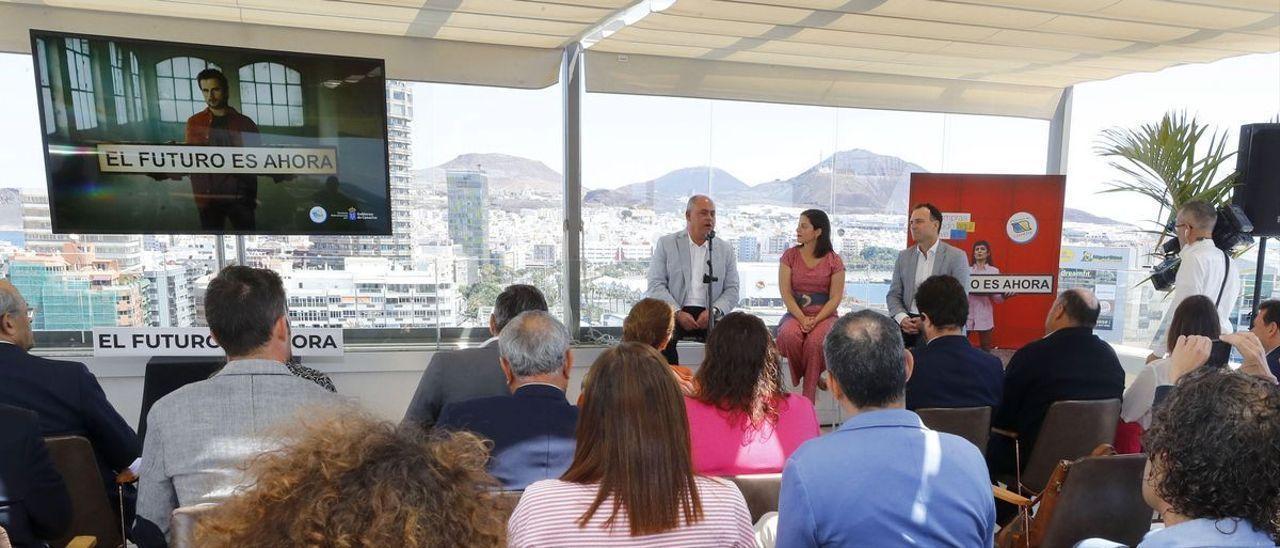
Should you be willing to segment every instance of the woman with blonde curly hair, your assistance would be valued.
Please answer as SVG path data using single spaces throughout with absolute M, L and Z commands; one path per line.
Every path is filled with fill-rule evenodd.
M 197 545 L 210 547 L 267 546 L 403 547 L 500 546 L 505 540 L 505 519 L 501 501 L 487 494 L 497 483 L 484 471 L 488 452 L 482 440 L 469 433 L 433 434 L 415 426 L 401 428 L 358 411 L 346 410 L 345 414 L 322 418 L 304 425 L 301 431 L 287 436 L 281 449 L 265 453 L 250 462 L 248 472 L 255 481 L 212 513 L 197 529 Z

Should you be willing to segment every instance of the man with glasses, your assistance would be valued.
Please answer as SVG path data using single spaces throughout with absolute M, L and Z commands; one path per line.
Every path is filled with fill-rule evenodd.
M 1146 361 L 1150 362 L 1163 356 L 1167 351 L 1165 334 L 1174 311 L 1183 300 L 1192 295 L 1204 295 L 1214 302 L 1217 308 L 1222 333 L 1231 333 L 1235 331 L 1230 318 L 1241 293 L 1240 273 L 1229 253 L 1216 247 L 1212 238 L 1218 214 L 1213 206 L 1199 199 L 1184 203 L 1176 215 L 1175 232 L 1181 247 L 1179 254 L 1180 264 L 1176 276 L 1173 296 L 1169 301 L 1165 316 L 1151 346 L 1152 353 Z
M 889 290 L 886 299 L 889 313 L 901 328 L 904 342 L 908 348 L 915 347 L 920 341 L 923 327 L 921 316 L 915 302 L 915 293 L 920 284 L 932 276 L 944 275 L 954 277 L 967 294 L 969 289 L 970 269 L 965 252 L 940 240 L 940 232 L 943 219 L 941 211 L 931 203 L 921 203 L 912 208 L 909 218 L 909 229 L 914 245 L 900 252 L 896 260 Z
M 117 511 L 121 505 L 115 480 L 117 473 L 128 470 L 139 456 L 140 448 L 136 433 L 111 405 L 96 378 L 83 363 L 46 359 L 29 353 L 35 342 L 32 327 L 35 309 L 29 306 L 16 287 L 7 280 L 0 280 L 0 403 L 32 411 L 38 414 L 41 435 L 45 437 L 65 435 L 81 436 L 88 439 L 93 448 L 104 486 L 110 500 L 109 506 Z M 126 486 L 123 504 L 126 522 L 133 520 L 135 494 L 131 486 Z

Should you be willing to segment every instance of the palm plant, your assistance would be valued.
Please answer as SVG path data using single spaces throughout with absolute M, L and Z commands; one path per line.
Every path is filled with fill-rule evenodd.
M 1095 148 L 1096 153 L 1109 159 L 1109 165 L 1128 176 L 1131 180 L 1110 182 L 1105 192 L 1134 192 L 1151 198 L 1159 207 L 1157 218 L 1152 220 L 1158 229 L 1147 231 L 1159 235 L 1156 250 L 1168 237 L 1173 237 L 1172 222 L 1182 204 L 1192 200 L 1201 200 L 1218 207 L 1229 201 L 1236 182 L 1234 171 L 1221 178 L 1217 177 L 1219 169 L 1236 154 L 1226 149 L 1227 132 L 1211 132 L 1209 126 L 1182 112 L 1169 112 L 1157 123 L 1144 124 L 1136 128 L 1111 128 L 1103 131 Z

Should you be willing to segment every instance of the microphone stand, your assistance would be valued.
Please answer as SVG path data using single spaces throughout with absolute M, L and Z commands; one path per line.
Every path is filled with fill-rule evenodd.
M 716 321 L 714 310 L 713 287 L 713 283 L 719 279 L 713 275 L 713 242 L 715 238 L 715 232 L 713 228 L 707 235 L 707 266 L 703 281 L 706 285 L 707 301 L 706 311 L 708 315 L 708 322 L 707 333 L 708 337 Z

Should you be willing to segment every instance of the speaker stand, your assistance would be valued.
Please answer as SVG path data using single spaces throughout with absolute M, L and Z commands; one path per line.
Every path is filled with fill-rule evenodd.
M 1263 236 L 1259 239 L 1254 291 L 1250 319 L 1255 318 L 1259 308 L 1264 271 L 1267 237 Z

